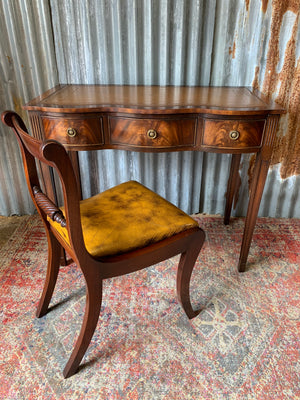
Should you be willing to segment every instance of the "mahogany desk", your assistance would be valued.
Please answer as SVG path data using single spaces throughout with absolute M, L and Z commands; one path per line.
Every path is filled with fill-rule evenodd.
M 203 87 L 96 85 L 58 85 L 27 104 L 23 107 L 28 111 L 34 137 L 41 139 L 54 139 L 62 143 L 68 150 L 80 183 L 77 151 L 97 149 L 121 149 L 146 152 L 197 151 L 228 153 L 232 154 L 230 173 L 227 188 L 224 222 L 228 225 L 234 196 L 237 189 L 240 159 L 242 153 L 257 153 L 250 189 L 250 195 L 238 267 L 239 271 L 244 271 L 270 161 L 276 128 L 280 115 L 284 110 L 278 105 L 268 102 L 257 92 L 245 87 Z M 51 171 L 44 169 L 42 173 L 47 193 L 54 199 L 55 195 L 51 179 Z

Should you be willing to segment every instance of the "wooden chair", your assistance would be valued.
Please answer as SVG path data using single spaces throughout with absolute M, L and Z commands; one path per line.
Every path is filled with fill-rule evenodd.
M 29 135 L 24 123 L 19 115 L 10 111 L 2 113 L 2 121 L 14 131 L 20 145 L 28 187 L 33 201 L 42 219 L 46 232 L 48 243 L 48 263 L 46 280 L 37 311 L 37 318 L 46 315 L 58 275 L 62 246 L 81 269 L 86 283 L 86 306 L 82 327 L 74 348 L 64 370 L 64 378 L 70 377 L 75 374 L 92 338 L 99 317 L 102 297 L 102 283 L 103 279 L 127 274 L 147 267 L 181 253 L 177 274 L 177 295 L 189 319 L 195 317 L 199 313 L 192 309 L 189 294 L 189 283 L 193 268 L 204 241 L 205 235 L 196 222 L 182 211 L 158 195 L 136 182 L 132 181 L 124 183 L 81 202 L 72 165 L 64 146 L 55 141 L 40 142 Z M 60 178 L 64 197 L 64 207 L 59 208 L 42 192 L 37 171 L 35 158 L 56 170 Z

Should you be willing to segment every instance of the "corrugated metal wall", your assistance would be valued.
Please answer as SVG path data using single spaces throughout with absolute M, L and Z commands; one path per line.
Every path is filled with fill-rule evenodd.
M 288 135 L 291 118 L 299 104 L 279 96 L 283 82 L 287 91 L 293 92 L 299 79 L 299 70 L 295 69 L 285 76 L 279 75 L 280 71 L 300 59 L 299 2 L 278 0 L 185 0 L 1 0 L 0 5 L 1 46 L 0 93 L 1 109 L 12 108 L 20 111 L 21 104 L 58 83 L 90 83 L 184 85 L 252 85 L 261 89 L 270 97 L 280 97 L 281 104 L 287 107 L 289 114 L 282 119 L 279 135 L 286 138 L 282 146 L 288 146 L 292 139 Z M 225 192 L 230 160 L 228 155 L 188 152 L 161 154 L 147 154 L 108 150 L 100 152 L 80 152 L 80 164 L 85 197 L 128 179 L 136 179 L 153 189 L 188 212 L 223 213 Z M 269 173 L 259 215 L 269 216 L 300 217 L 299 174 L 295 155 L 289 173 L 281 171 L 286 157 L 279 152 Z M 27 195 L 16 145 L 6 129 L 0 126 L 1 162 L 0 213 L 6 215 L 14 213 L 29 213 L 33 210 Z M 250 154 L 242 158 L 241 171 L 242 183 L 234 215 L 245 215 L 247 204 Z M 276 60 L 275 66 L 278 76 L 276 82 L 268 85 L 271 55 Z M 298 119 L 296 123 L 295 136 L 299 133 Z M 17 182 L 15 188 L 10 184 L 10 180 Z M 273 55 L 269 52 L 272 45 L 275 49 Z M 279 32 L 276 43 L 276 25 Z
M 26 119 L 26 114 L 22 109 L 22 105 L 37 95 L 58 83 L 58 76 L 55 56 L 50 8 L 47 1 L 15 0 L 0 0 L 0 110 L 13 109 Z M 18 147 L 16 140 L 6 127 L 0 122 L 0 214 L 4 215 L 32 213 L 34 208 L 27 189 Z

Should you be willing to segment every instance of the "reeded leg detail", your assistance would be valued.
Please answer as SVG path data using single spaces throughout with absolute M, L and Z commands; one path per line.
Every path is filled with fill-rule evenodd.
M 250 196 L 245 224 L 243 237 L 238 267 L 238 272 L 244 272 L 246 268 L 246 264 L 249 251 L 253 234 L 258 213 L 259 209 L 260 202 L 262 197 L 264 186 L 268 171 L 269 165 L 269 161 L 263 161 L 258 154 L 256 161 L 252 182 L 250 190 Z
M 194 311 L 191 304 L 190 299 L 189 287 L 190 285 L 190 280 L 194 266 L 200 251 L 204 243 L 205 235 L 201 229 L 197 234 L 196 239 L 192 243 L 190 247 L 186 252 L 182 254 L 179 262 L 177 274 L 177 295 L 180 302 L 185 312 L 189 319 L 191 319 L 198 315 L 201 310 Z
M 95 330 L 99 317 L 101 307 L 102 297 L 102 280 L 98 278 L 93 280 L 95 281 L 87 285 L 86 306 L 84 318 L 82 326 L 77 341 L 70 357 L 67 363 L 63 372 L 64 377 L 67 378 L 75 374 L 84 355 L 89 345 Z
M 48 308 L 55 286 L 59 270 L 61 251 L 61 246 L 57 240 L 51 232 L 47 231 L 48 249 L 48 262 L 46 279 L 44 285 L 43 291 L 38 306 L 36 314 L 38 318 L 44 316 L 47 312 Z

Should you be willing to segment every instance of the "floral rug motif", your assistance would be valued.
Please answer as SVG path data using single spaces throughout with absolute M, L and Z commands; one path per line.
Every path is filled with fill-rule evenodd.
M 25 217 L 9 239 L 0 250 L 1 310 L 0 349 L 0 399 L 53 400 L 119 399 L 142 400 L 224 399 L 247 400 L 300 399 L 300 284 L 300 220 L 262 218 L 258 219 L 245 273 L 239 274 L 236 270 L 244 223 L 244 218 L 233 218 L 229 226 L 224 226 L 221 216 L 196 215 L 195 218 L 206 233 L 206 241 L 193 272 L 190 287 L 193 306 L 203 310 L 194 320 L 188 320 L 176 298 L 176 272 L 178 257 L 133 274 L 106 280 L 104 284 L 102 309 L 96 331 L 78 373 L 69 379 L 63 380 L 62 372 L 80 328 L 85 306 L 84 279 L 75 264 L 62 267 L 48 315 L 40 319 L 35 318 L 35 311 L 44 280 L 47 256 L 47 243 L 41 223 L 36 215 Z

